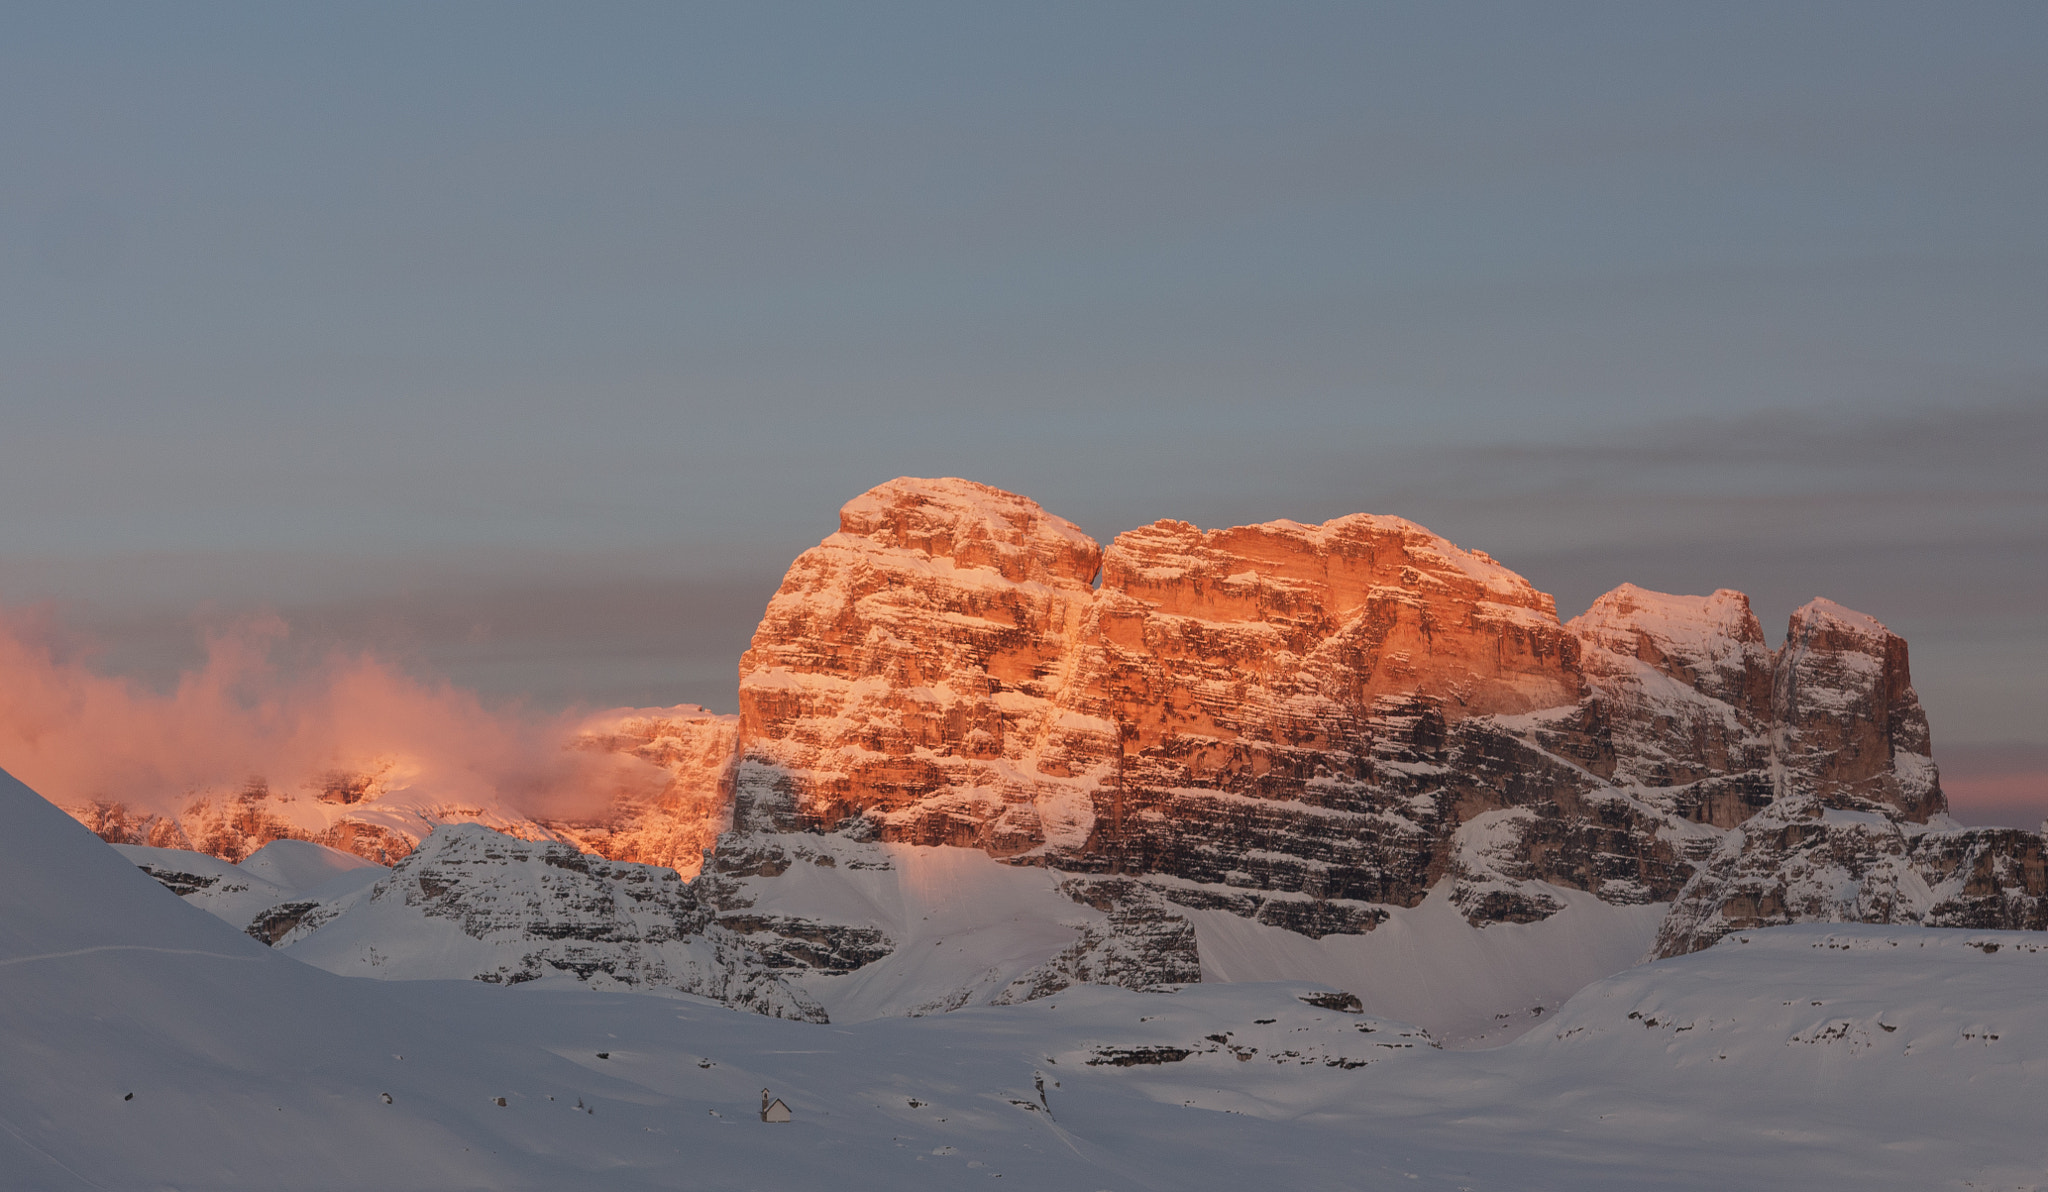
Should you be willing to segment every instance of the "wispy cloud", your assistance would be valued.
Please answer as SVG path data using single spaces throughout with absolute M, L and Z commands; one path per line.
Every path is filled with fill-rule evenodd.
M 0 765 L 60 805 L 107 800 L 157 812 L 178 810 L 195 796 L 231 793 L 257 778 L 285 791 L 315 790 L 331 772 L 391 772 L 411 788 L 454 807 L 498 803 L 530 812 L 562 813 L 610 797 L 625 782 L 654 780 L 652 772 L 636 776 L 614 758 L 564 749 L 576 721 L 572 715 L 488 704 L 446 681 L 421 681 L 371 653 L 296 648 L 287 625 L 276 617 L 248 619 L 204 637 L 203 658 L 163 691 L 97 672 L 76 656 L 48 622 L 16 613 L 0 619 Z

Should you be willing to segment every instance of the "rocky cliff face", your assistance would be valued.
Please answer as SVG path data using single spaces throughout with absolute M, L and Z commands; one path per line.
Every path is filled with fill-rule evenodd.
M 540 818 L 537 824 L 581 850 L 610 859 L 671 868 L 688 881 L 699 873 L 705 852 L 731 823 L 732 780 L 736 762 L 737 716 L 713 714 L 694 704 L 669 708 L 629 710 L 598 716 L 578 733 L 570 748 L 633 758 L 658 769 L 665 778 L 655 789 L 637 783 L 621 787 L 596 815 L 576 819 Z
M 1152 891 L 1124 881 L 1059 877 L 1044 869 L 1006 866 L 976 851 L 859 841 L 837 834 L 759 836 L 722 850 L 696 883 L 684 883 L 671 868 L 605 860 L 557 841 L 524 841 L 474 825 L 444 825 L 390 871 L 377 868 L 306 890 L 280 888 L 239 867 L 196 853 L 129 847 L 129 854 L 169 888 L 273 947 L 339 974 L 393 979 L 469 979 L 510 985 L 552 979 L 641 992 L 697 995 L 772 1016 L 824 1022 L 843 1010 L 857 1017 L 951 1010 L 970 1003 L 1027 1000 L 1085 982 L 1143 988 L 1201 978 L 1193 927 Z
M 1123 872 L 1162 872 L 1210 885 L 1349 902 L 1412 905 L 1449 864 L 1448 844 L 1461 797 L 1488 811 L 1516 801 L 1480 778 L 1477 790 L 1454 791 L 1413 779 L 1461 754 L 1496 744 L 1471 733 L 1473 720 L 1574 704 L 1580 693 L 1576 644 L 1558 623 L 1549 598 L 1483 556 L 1463 552 L 1404 520 L 1356 516 L 1313 528 L 1287 522 L 1204 533 L 1182 523 L 1164 522 L 1120 536 L 1105 554 L 1103 585 L 1087 622 L 1066 705 L 1116 730 L 1115 770 L 1094 794 L 1095 830 L 1081 855 L 1061 860 Z M 1541 774 L 1534 783 L 1577 785 L 1562 774 Z
M 614 710 L 589 719 L 564 744 L 565 749 L 618 757 L 627 768 L 618 781 L 584 792 L 581 802 L 594 809 L 574 817 L 532 816 L 498 800 L 462 804 L 435 797 L 414 767 L 388 759 L 309 776 L 258 776 L 231 790 L 194 792 L 176 813 L 147 812 L 114 799 L 65 809 L 109 843 L 202 852 L 232 863 L 246 858 L 274 840 L 319 843 L 386 866 L 402 860 L 439 824 L 475 823 L 521 839 L 559 839 L 606 858 L 667 866 L 687 878 L 696 875 L 704 849 L 728 826 L 738 717 L 715 714 L 693 704 L 666 708 Z
M 1086 535 L 1023 498 L 962 480 L 904 481 L 879 486 L 842 509 L 840 531 L 794 561 L 740 664 L 741 802 L 789 809 L 783 828 L 834 827 L 855 816 L 887 840 L 972 846 L 999 855 L 1084 846 L 1092 827 L 1090 792 L 1113 768 L 1112 727 L 1072 715 L 1057 699 L 1068 684 L 1102 552 Z
M 1370 930 L 1389 906 L 1413 906 L 1447 877 L 1475 922 L 1540 918 L 1557 905 L 1539 887 L 1558 883 L 1636 901 L 1669 900 L 1691 873 L 1678 851 L 1688 826 L 1666 809 L 1617 792 L 1613 743 L 1582 661 L 1582 639 L 1558 621 L 1552 601 L 1505 567 L 1399 519 L 1355 516 L 1314 527 L 1288 522 L 1211 532 L 1168 521 L 1123 535 L 1101 553 L 1073 527 L 1023 499 L 962 481 L 897 481 L 849 504 L 838 533 L 797 561 L 743 661 L 739 828 L 753 831 L 838 830 L 883 840 L 972 845 L 1011 859 L 1085 872 L 1164 878 L 1163 896 L 1189 907 L 1221 908 L 1311 935 Z
M 315 905 L 287 904 L 277 909 L 295 916 L 292 928 L 268 940 L 303 960 L 341 974 L 401 979 L 464 978 L 510 985 L 551 978 L 572 979 L 597 988 L 699 994 L 769 1015 L 823 1021 L 824 1013 L 801 990 L 786 985 L 733 934 L 718 927 L 689 885 L 670 868 L 607 860 L 560 842 L 520 840 L 473 824 L 441 825 L 369 890 Z M 260 917 L 250 930 L 261 938 L 268 922 Z
M 1826 807 L 1884 812 L 1918 824 L 1947 809 L 1932 762 L 1929 727 L 1909 679 L 1906 642 L 1871 618 L 1821 598 L 1793 613 L 1773 677 L 1773 712 L 1781 734 L 1778 759 L 1789 779 L 1780 785 L 1779 795 L 1812 793 Z
M 1168 520 L 1121 535 L 1106 548 L 1025 498 L 962 480 L 904 479 L 876 487 L 842 509 L 839 530 L 794 562 L 741 661 L 738 718 L 687 708 L 618 712 L 586 727 L 573 745 L 656 767 L 664 782 L 620 792 L 594 818 L 496 823 L 501 830 L 565 843 L 490 844 L 478 833 L 435 832 L 435 857 L 403 860 L 382 900 L 491 943 L 494 969 L 506 981 L 559 971 L 698 993 L 792 1017 L 935 1009 L 1045 995 L 1076 981 L 1146 986 L 1200 978 L 1204 932 L 1273 955 L 1363 935 L 1409 911 L 1470 925 L 1538 924 L 1574 907 L 1645 925 L 1671 904 L 1653 954 L 1690 952 L 1735 929 L 1817 919 L 1992 927 L 2048 927 L 2040 835 L 1957 828 L 1945 808 L 1903 641 L 1872 619 L 1821 599 L 1795 612 L 1776 651 L 1740 592 L 1678 597 L 1623 584 L 1569 623 L 1520 575 L 1404 520 L 1366 515 L 1208 531 Z M 229 854 L 268 833 L 300 830 L 254 787 L 224 812 L 139 824 L 104 809 L 102 833 Z M 334 781 L 321 827 L 400 859 L 431 815 L 384 816 L 397 797 L 374 782 Z M 331 906 L 276 925 L 268 939 L 328 949 L 375 916 Z M 514 871 L 550 876 L 515 898 L 493 884 Z M 974 882 L 948 888 L 955 866 L 974 857 Z
M 1774 798 L 1773 683 L 1775 660 L 1744 595 L 1724 589 L 1707 597 L 1671 596 L 1626 584 L 1604 595 L 1567 626 L 1581 644 L 1582 663 L 1614 761 L 1610 778 L 1661 810 L 1716 828 L 1732 828 Z
M 1802 922 L 1850 922 L 1986 929 L 2048 930 L 2048 876 L 2044 876 L 2043 839 L 2039 833 L 2010 829 L 1931 828 L 1894 813 L 1838 810 L 1815 795 L 1785 796 L 1729 833 L 1671 909 L 1652 953 L 1663 958 L 1706 948 L 1731 932 Z
M 1768 809 L 1806 806 L 1873 815 L 1906 834 L 1945 810 L 1902 641 L 1873 620 L 1822 599 L 1794 613 L 1785 645 L 1774 652 L 1740 592 L 1682 598 L 1623 585 L 1567 625 L 1522 576 L 1400 519 L 1356 515 L 1313 527 L 1287 521 L 1211 532 L 1167 521 L 1121 535 L 1105 550 L 1026 499 L 963 481 L 899 479 L 847 505 L 839 532 L 797 560 L 742 662 L 736 833 L 719 847 L 748 852 L 776 833 L 829 831 L 860 839 L 971 846 L 1016 862 L 1137 880 L 1174 905 L 1232 912 L 1309 936 L 1362 932 L 1443 887 L 1474 925 L 1542 920 L 1574 889 L 1620 904 L 1683 901 L 1691 915 L 1729 889 L 1726 834 Z M 1949 850 L 1996 858 L 1977 885 L 2026 871 L 2016 844 L 1964 833 Z M 1673 928 L 1663 948 L 1692 946 L 1705 936 Z
M 298 840 L 338 849 L 380 864 L 390 864 L 406 856 L 433 822 L 471 821 L 519 832 L 521 817 L 510 817 L 488 808 L 450 806 L 406 798 L 402 778 L 395 781 L 390 767 L 373 766 L 362 770 L 337 771 L 317 776 L 297 787 L 275 786 L 261 775 L 232 790 L 194 791 L 179 810 L 167 813 L 142 810 L 114 798 L 65 809 L 108 843 L 196 851 L 237 863 L 275 840 Z

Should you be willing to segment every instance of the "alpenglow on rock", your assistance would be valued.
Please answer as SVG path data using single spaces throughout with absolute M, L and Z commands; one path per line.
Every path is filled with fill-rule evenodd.
M 693 878 L 700 867 L 703 852 L 729 824 L 737 719 L 692 704 L 669 707 L 615 709 L 586 718 L 564 745 L 570 751 L 607 757 L 633 780 L 590 792 L 586 810 L 572 817 L 531 816 L 498 799 L 452 800 L 437 794 L 411 758 L 383 757 L 309 774 L 257 776 L 227 789 L 188 791 L 179 810 L 168 814 L 140 810 L 121 799 L 104 799 L 64 808 L 108 843 L 203 852 L 234 863 L 279 840 L 302 841 L 339 849 L 378 864 L 391 865 L 405 858 L 438 824 L 475 823 L 521 839 L 559 839 L 609 859 L 661 865 Z
M 448 808 L 396 816 L 403 792 L 349 788 L 294 832 L 393 823 L 395 871 L 372 892 L 278 903 L 248 925 L 258 937 L 342 972 L 516 981 L 571 975 L 588 983 L 694 994 L 811 1021 L 1027 1000 L 1082 982 L 1143 987 L 1209 980 L 1315 979 L 1377 999 L 1376 1008 L 1478 1038 L 1640 957 L 1690 953 L 1733 931 L 1818 919 L 1986 928 L 2048 928 L 2048 867 L 2039 833 L 1960 828 L 1946 812 L 1904 641 L 1873 619 L 1822 599 L 1795 611 L 1776 651 L 1740 592 L 1680 597 L 1622 584 L 1565 624 L 1551 598 L 1502 565 L 1399 518 L 1366 515 L 1210 530 L 1164 520 L 1101 545 L 1028 499 L 965 480 L 900 478 L 847 503 L 837 531 L 793 562 L 740 663 L 737 718 L 685 707 L 604 713 L 569 744 L 663 772 L 577 822 L 463 811 L 537 844 L 446 823 Z M 229 852 L 259 838 L 259 799 L 218 836 Z
M 1619 905 L 1680 901 L 1690 925 L 1659 943 L 1664 952 L 1704 946 L 1724 928 L 1769 920 L 1716 902 L 1729 832 L 1767 808 L 1860 814 L 1913 833 L 1949 833 L 1924 715 L 1910 684 L 1905 643 L 1872 619 L 1821 599 L 1794 613 L 1785 646 L 1773 652 L 1741 593 L 1673 597 L 1625 584 L 1564 625 L 1550 598 L 1498 563 L 1398 518 L 1352 515 L 1315 527 L 1284 521 L 1210 532 L 1169 520 L 1126 533 L 1101 550 L 1074 526 L 1021 497 L 963 480 L 896 479 L 848 503 L 838 532 L 796 560 L 742 660 L 735 831 L 720 847 L 747 851 L 749 837 L 826 830 L 861 839 L 970 846 L 1013 862 L 1143 880 L 1176 905 L 1220 909 L 1310 936 L 1361 932 L 1443 888 L 1473 925 L 1543 920 L 1575 889 Z M 1943 853 L 2009 853 L 1987 835 Z M 2031 911 L 2006 909 L 1981 927 L 2026 921 Z M 2023 882 L 1999 887 L 2027 900 L 2040 895 Z

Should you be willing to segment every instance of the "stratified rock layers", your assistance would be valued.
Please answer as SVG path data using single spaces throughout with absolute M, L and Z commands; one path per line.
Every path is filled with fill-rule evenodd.
M 738 777 L 740 827 L 751 813 L 778 827 L 833 826 L 863 816 L 885 838 L 916 843 L 970 845 L 1003 856 L 1052 847 L 1079 851 L 1093 828 L 1091 792 L 1115 772 L 1115 726 L 1074 714 L 1059 700 L 1072 680 L 1102 552 L 1084 533 L 1027 500 L 964 480 L 898 481 L 870 491 L 841 510 L 841 530 L 795 560 L 739 666 L 742 756 Z
M 1550 887 L 1585 889 L 1612 903 L 1671 902 L 1721 850 L 1724 832 L 1789 799 L 1920 828 L 1945 810 L 1902 641 L 1872 619 L 1820 600 L 1794 613 L 1785 647 L 1773 652 L 1740 593 L 1678 598 L 1625 585 L 1563 625 L 1550 598 L 1498 563 L 1400 519 L 1356 514 L 1314 527 L 1286 521 L 1210 532 L 1168 520 L 1121 535 L 1106 549 L 1027 499 L 967 481 L 897 479 L 846 505 L 838 532 L 796 560 L 743 658 L 735 849 L 747 834 L 823 830 L 907 843 L 968 845 L 1017 862 L 1142 879 L 1180 905 L 1222 908 L 1311 935 L 1368 930 L 1393 906 L 1413 906 L 1444 881 L 1473 923 L 1539 920 L 1559 908 Z
M 1475 927 L 1544 920 L 1569 908 L 1670 905 L 1652 954 L 1688 953 L 1737 930 L 1810 920 L 2048 929 L 2048 865 L 2039 833 L 1961 828 L 1948 818 L 1903 640 L 1873 619 L 1822 599 L 1797 610 L 1775 651 L 1740 592 L 1678 597 L 1624 584 L 1563 624 L 1551 598 L 1496 562 L 1398 518 L 1356 515 L 1313 526 L 1288 521 L 1211 531 L 1167 520 L 1121 535 L 1106 548 L 1025 498 L 964 480 L 901 478 L 847 503 L 837 532 L 794 561 L 741 662 L 738 717 L 687 707 L 613 710 L 586 722 L 567 747 L 608 762 L 611 786 L 586 792 L 583 818 L 538 818 L 426 801 L 385 772 L 325 775 L 304 791 L 261 784 L 152 820 L 111 805 L 75 811 L 109 839 L 205 850 L 233 860 L 274 836 L 304 836 L 400 865 L 378 895 L 346 904 L 281 903 L 259 934 L 342 965 L 439 976 L 448 964 L 376 959 L 413 919 L 457 921 L 477 977 L 510 981 L 554 974 L 702 994 L 769 1013 L 822 1020 L 830 997 L 865 1013 L 1041 997 L 1076 981 L 1144 986 L 1197 980 L 1205 968 L 1196 926 L 1242 918 L 1309 937 L 1360 934 L 1437 897 Z M 985 927 L 998 888 L 1017 938 L 925 990 L 940 945 Z M 525 845 L 470 828 L 426 831 L 457 819 L 552 842 Z M 954 845 L 1048 875 L 974 859 L 975 878 L 946 876 L 964 855 Z M 942 935 L 935 884 L 956 881 Z M 506 874 L 546 875 L 533 891 Z
M 693 704 L 667 708 L 614 710 L 588 721 L 571 746 L 586 752 L 632 758 L 657 768 L 666 778 L 651 795 L 644 784 L 627 784 L 611 794 L 597 814 L 578 819 L 550 818 L 537 823 L 583 851 L 613 860 L 668 867 L 688 881 L 699 873 L 705 853 L 730 824 L 732 776 L 737 757 L 738 717 L 711 713 Z

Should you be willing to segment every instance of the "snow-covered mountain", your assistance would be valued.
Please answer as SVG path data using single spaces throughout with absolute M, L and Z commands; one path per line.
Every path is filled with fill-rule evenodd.
M 123 845 L 113 847 L 171 891 L 233 925 L 247 929 L 254 937 L 272 945 L 316 908 L 339 905 L 388 872 L 386 868 L 348 853 L 299 840 L 281 839 L 269 843 L 237 864 L 194 851 Z
M 295 962 L 182 901 L 16 782 L 0 779 L 0 1183 L 27 1188 L 401 1189 L 956 1188 L 966 1185 L 1057 1189 L 1420 1188 L 1477 1192 L 1794 1187 L 1816 1191 L 2039 1186 L 2048 1161 L 2034 1099 L 2048 1019 L 2037 993 L 2048 973 L 2048 940 L 2038 934 L 1863 926 L 1743 930 L 1698 953 L 1641 966 L 1587 987 L 1513 1045 L 1479 1051 L 1437 1050 L 1426 1032 L 1356 1010 L 1348 992 L 1296 981 L 1183 985 L 1152 993 L 1089 985 L 1023 1003 L 826 1026 L 741 1013 L 697 999 L 596 992 L 559 977 L 509 986 L 471 981 L 348 981 Z M 794 1121 L 767 1125 L 755 1113 L 764 1087 L 792 1108 Z M 934 856 L 998 864 L 968 849 L 931 849 Z
M 231 790 L 195 791 L 174 812 L 146 812 L 116 797 L 67 806 L 66 810 L 109 843 L 202 852 L 234 863 L 276 840 L 318 843 L 387 866 L 405 857 L 439 824 L 474 823 L 523 839 L 567 841 L 610 858 L 662 865 L 694 877 L 705 849 L 730 821 L 730 782 L 738 717 L 712 713 L 694 704 L 664 708 L 616 709 L 587 718 L 562 741 L 564 752 L 603 755 L 622 768 L 606 772 L 615 780 L 581 793 L 586 812 L 568 816 L 530 814 L 500 795 L 459 800 L 446 799 L 419 766 L 389 757 L 312 774 L 257 776 Z
M 1399 519 L 1357 515 L 1310 527 L 1287 521 L 1211 532 L 1168 521 L 1122 535 L 1106 549 L 1027 499 L 965 481 L 902 479 L 873 489 L 842 509 L 840 531 L 795 561 L 742 662 L 734 821 L 701 881 L 706 900 L 767 898 L 818 839 L 970 847 L 1000 860 L 1073 874 L 1059 888 L 1092 905 L 1188 922 L 1203 971 L 1260 976 L 1235 955 L 1290 956 L 1300 976 L 1359 985 L 1384 939 L 1422 934 L 1419 983 L 1472 989 L 1466 974 L 1555 917 L 1554 940 L 1529 951 L 1607 959 L 1636 946 L 1667 955 L 1703 947 L 1727 931 L 1789 921 L 1877 919 L 1985 928 L 2036 926 L 2046 913 L 2037 834 L 1962 829 L 1947 818 L 1903 641 L 1872 619 L 1822 599 L 1797 610 L 1775 652 L 1740 592 L 1674 597 L 1624 584 L 1565 625 L 1548 597 L 1495 561 Z M 1886 867 L 1884 849 L 1837 847 L 1807 885 L 1870 881 L 1871 897 L 1754 895 L 1759 873 L 1788 876 L 1815 859 L 1799 842 L 1848 819 L 1918 842 L 1915 865 Z M 1450 1034 L 1556 996 L 1518 959 L 1529 986 L 1497 985 L 1487 1008 L 1395 997 L 1403 1012 Z M 837 922 L 831 901 L 783 911 L 816 925 Z M 1592 979 L 1560 959 L 1556 981 Z
M 1370 515 L 1209 531 L 1162 521 L 1102 545 L 1026 498 L 966 481 L 897 479 L 847 503 L 839 531 L 796 559 L 740 663 L 739 717 L 686 708 L 607 713 L 568 744 L 663 776 L 591 799 L 604 809 L 584 821 L 528 819 L 494 808 L 429 807 L 392 777 L 333 783 L 308 798 L 250 794 L 189 843 L 231 859 L 266 834 L 326 840 L 397 864 L 374 888 L 276 904 L 257 933 L 337 972 L 514 981 L 567 972 L 597 983 L 702 994 L 777 1015 L 836 1021 L 1045 997 L 1078 982 L 1127 986 L 1288 976 L 1356 989 L 1369 1008 L 1465 1041 L 1511 1034 L 1576 989 L 1641 957 L 1696 951 L 1732 931 L 1817 919 L 2023 929 L 2048 925 L 2041 836 L 1948 821 L 1904 642 L 1873 619 L 1823 599 L 1795 611 L 1776 651 L 1740 592 L 1678 597 L 1623 584 L 1568 624 L 1523 576 L 1405 520 Z M 229 884 L 199 896 L 235 920 L 263 894 Z M 101 822 L 109 838 L 161 835 Z
M 596 989 L 705 997 L 772 1016 L 842 1022 L 1036 1000 L 1088 983 L 1143 989 L 1195 982 L 1303 980 L 1349 989 L 1382 1014 L 1421 1024 L 1457 1046 L 1476 1045 L 1525 1031 L 1582 985 L 1634 962 L 1656 931 L 1660 907 L 1613 907 L 1568 890 L 1572 905 L 1541 922 L 1474 929 L 1444 894 L 1413 909 L 1396 908 L 1374 933 L 1313 938 L 1222 911 L 1178 907 L 1141 882 L 1006 864 L 971 849 L 853 840 L 837 835 L 729 837 L 704 876 L 687 886 L 666 868 L 607 861 L 556 842 L 523 841 L 470 824 L 438 828 L 392 870 L 365 865 L 310 891 L 277 888 L 239 867 L 200 854 L 117 846 L 171 890 L 293 957 L 341 975 L 399 979 L 465 978 L 496 984 L 572 979 Z M 318 847 L 280 841 L 263 852 Z

